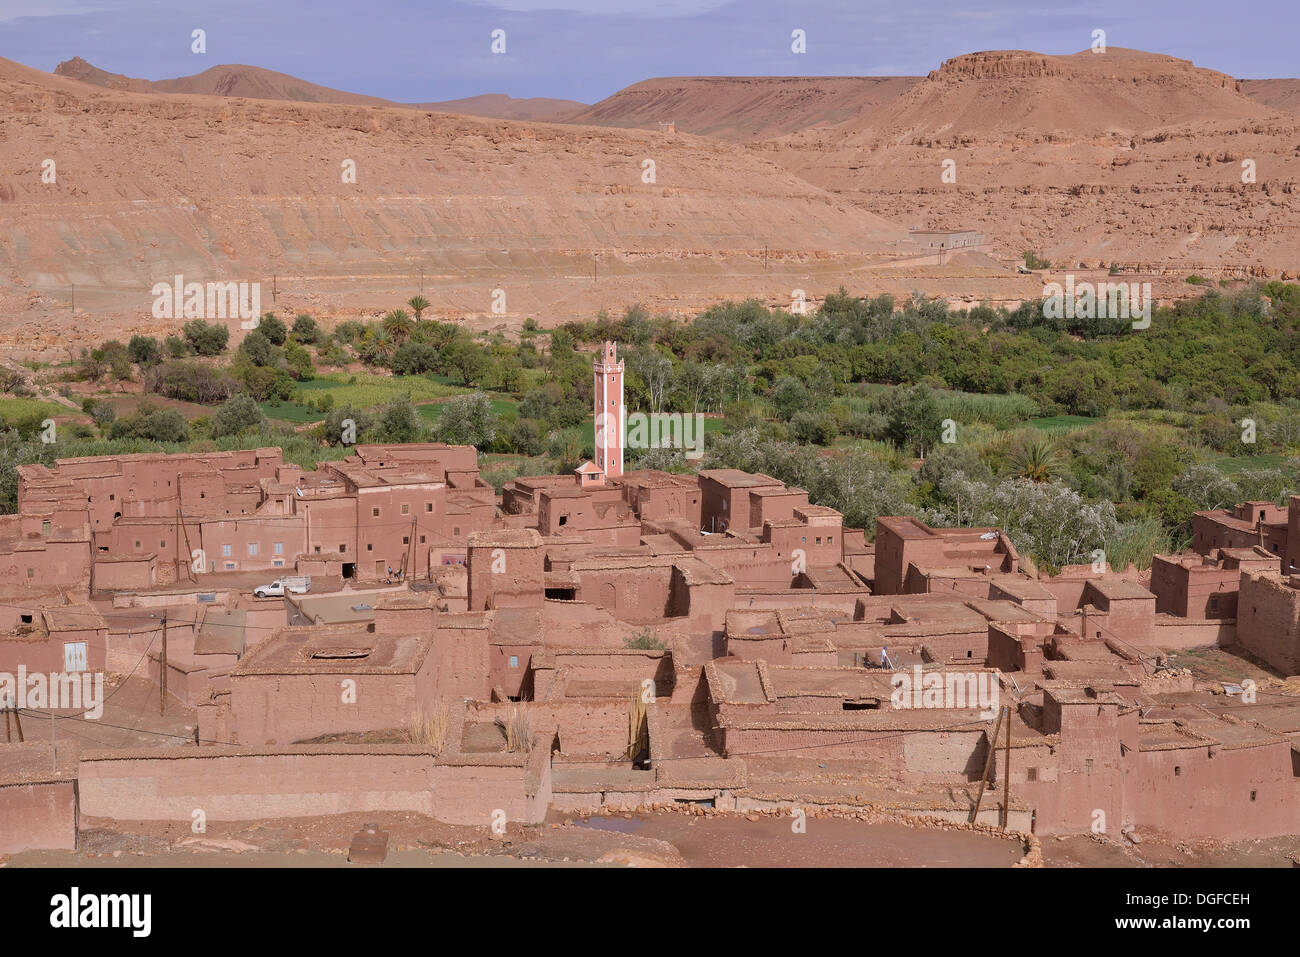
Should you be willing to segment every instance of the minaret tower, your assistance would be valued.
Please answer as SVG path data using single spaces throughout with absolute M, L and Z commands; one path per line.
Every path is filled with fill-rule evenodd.
M 615 342 L 605 341 L 593 365 L 594 383 L 595 443 L 594 463 L 604 474 L 606 480 L 621 476 L 623 472 L 624 442 L 626 424 L 623 381 L 624 361 L 617 358 Z

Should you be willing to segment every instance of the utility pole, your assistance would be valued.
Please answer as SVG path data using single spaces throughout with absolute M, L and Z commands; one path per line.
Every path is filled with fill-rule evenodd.
M 186 556 L 192 556 L 193 554 L 188 537 L 188 528 L 183 522 L 183 517 L 180 509 L 177 509 L 177 515 L 178 525 L 185 537 L 186 551 Z M 197 584 L 197 574 L 189 560 L 185 564 L 189 570 L 191 579 Z M 177 580 L 179 583 L 179 565 L 180 557 L 178 554 L 178 567 Z M 177 544 L 179 550 L 179 540 Z M 200 554 L 200 558 L 205 557 Z
M 273 303 L 278 301 L 278 276 L 275 274 L 273 274 Z
M 164 609 L 162 620 L 162 638 L 160 668 L 160 715 L 165 714 L 165 702 L 167 683 L 168 652 L 167 637 L 167 613 Z
M 55 733 L 55 716 L 52 710 L 50 716 L 51 726 L 50 724 L 51 738 L 52 764 L 52 771 L 57 772 L 57 747 Z
M 12 743 L 14 731 L 16 727 L 17 738 L 20 743 L 24 741 L 18 709 L 10 698 L 6 697 L 0 707 L 5 716 L 6 738 L 6 743 Z M 10 714 L 15 728 L 11 728 Z
M 979 812 L 983 795 L 991 773 L 994 767 L 996 743 L 1002 722 L 1004 709 L 1000 709 L 993 733 L 989 739 L 989 749 L 976 800 L 968 818 L 968 823 L 975 823 Z
M 1011 748 L 1011 730 L 1010 707 L 1006 706 L 1005 737 L 1004 778 L 1004 790 L 1001 829 L 1006 830 L 1009 823 L 1009 785 L 1010 775 L 1009 771 Z

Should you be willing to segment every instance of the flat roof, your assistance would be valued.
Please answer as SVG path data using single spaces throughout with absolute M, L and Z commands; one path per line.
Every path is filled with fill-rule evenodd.
M 277 632 L 261 644 L 231 671 L 231 677 L 262 675 L 358 674 L 414 674 L 421 667 L 433 641 L 432 635 L 410 635 L 394 636 L 375 633 L 353 624 L 327 626 L 288 627 Z

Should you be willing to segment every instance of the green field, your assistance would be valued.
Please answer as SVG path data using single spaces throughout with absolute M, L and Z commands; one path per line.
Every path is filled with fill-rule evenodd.
M 515 400 L 501 397 L 493 393 L 486 393 L 489 398 L 489 403 L 496 414 L 504 418 L 512 418 L 517 417 L 519 403 Z M 432 422 L 438 420 L 441 414 L 442 402 L 429 402 L 417 405 L 416 410 L 420 415 Z M 470 390 L 457 389 L 457 394 L 470 394 Z
M 10 422 L 37 416 L 50 417 L 82 416 L 79 411 L 54 403 L 32 398 L 0 398 L 0 418 Z
M 1258 470 L 1279 468 L 1289 457 L 1284 453 L 1271 453 L 1255 456 L 1228 457 L 1213 461 L 1213 465 L 1226 475 L 1230 476 L 1248 470 L 1254 471 Z
M 463 393 L 467 390 L 422 376 L 385 376 L 368 373 L 347 374 L 335 373 L 297 384 L 295 398 L 302 400 L 309 398 L 321 399 L 326 394 L 332 395 L 335 407 L 347 404 L 360 408 L 369 408 L 384 404 L 403 395 L 408 395 L 413 402 L 449 397 Z
M 1029 419 L 1026 424 L 1034 428 L 1045 430 L 1070 430 L 1087 427 L 1102 420 L 1098 418 L 1078 415 L 1058 415 L 1054 416 Z
M 259 407 L 269 419 L 297 424 L 320 421 L 324 419 L 324 414 L 318 411 L 309 409 L 302 405 L 294 402 L 270 401 L 259 403 Z

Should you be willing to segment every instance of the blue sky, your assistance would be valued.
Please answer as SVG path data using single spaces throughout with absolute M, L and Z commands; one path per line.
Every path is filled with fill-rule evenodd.
M 643 78 L 679 75 L 918 75 L 935 68 L 947 57 L 973 51 L 1011 48 L 1061 54 L 1087 49 L 1094 29 L 1105 29 L 1108 45 L 1166 53 L 1243 78 L 1296 76 L 1294 36 L 1300 21 L 1296 0 L 1252 0 L 1244 4 L 1210 0 L 1099 0 L 1059 3 L 1048 0 L 909 0 L 887 4 L 864 0 L 427 0 L 171 0 L 0 0 L 0 55 L 46 71 L 75 54 L 106 70 L 154 80 L 192 74 L 222 63 L 245 63 L 285 72 L 325 86 L 407 102 L 433 101 L 485 93 L 561 97 L 593 102 Z M 506 53 L 494 56 L 490 49 L 492 30 L 506 30 Z M 191 30 L 206 30 L 207 54 L 191 53 Z M 806 31 L 807 53 L 791 53 L 791 32 Z

